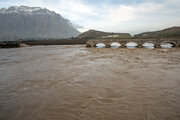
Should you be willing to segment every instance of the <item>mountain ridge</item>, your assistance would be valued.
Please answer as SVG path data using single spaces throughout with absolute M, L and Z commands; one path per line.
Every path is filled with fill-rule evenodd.
M 61 15 L 49 10 L 45 8 L 36 7 L 20 6 L 12 6 L 8 8 L 1 8 L 0 11 L 0 39 L 4 36 L 8 36 L 12 37 L 15 36 L 19 38 L 25 39 L 42 38 L 42 39 L 47 38 L 55 38 L 53 39 L 60 38 L 66 38 L 75 37 L 81 33 L 78 30 L 74 28 L 72 24 L 69 20 L 62 17 Z
M 79 38 L 97 38 L 102 37 L 106 38 L 111 37 L 116 37 L 114 36 L 121 38 L 131 38 L 131 35 L 128 33 L 121 33 L 107 32 L 100 31 L 91 29 L 83 33 L 76 37 Z
M 172 27 L 161 30 L 148 32 L 144 32 L 139 34 L 135 34 L 134 37 L 135 38 L 158 38 L 173 37 L 180 37 L 180 26 L 175 26 L 173 27 Z

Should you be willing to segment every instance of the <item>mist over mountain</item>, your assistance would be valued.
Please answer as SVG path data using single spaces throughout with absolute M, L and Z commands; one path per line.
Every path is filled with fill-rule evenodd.
M 40 39 L 47 38 L 55 38 L 53 39 L 60 38 L 64 38 L 75 37 L 79 35 L 81 33 L 76 29 L 74 28 L 70 21 L 62 17 L 61 15 L 49 10 L 45 8 L 36 7 L 18 6 L 11 6 L 13 7 L 5 8 L 1 8 L 0 11 L 0 40 L 8 37 L 12 38 L 13 37 L 25 39 L 42 38 Z

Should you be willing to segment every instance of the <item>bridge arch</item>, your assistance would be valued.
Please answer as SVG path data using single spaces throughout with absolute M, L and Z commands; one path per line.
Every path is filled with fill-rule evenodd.
M 164 41 L 160 43 L 160 45 L 167 44 L 169 44 L 167 43 L 174 45 L 171 47 L 178 47 L 178 43 L 177 43 L 173 41 Z
M 138 47 L 139 43 L 138 45 L 138 42 L 130 41 L 128 42 L 126 42 L 125 45 L 127 47 Z
M 110 42 L 109 45 L 111 47 L 121 47 L 121 43 L 119 42 L 115 42 L 117 41 L 113 42 Z
M 147 42 L 143 42 L 142 45 L 143 47 L 147 47 L 148 45 L 146 44 L 153 44 L 148 46 L 151 46 L 156 47 L 157 45 L 157 43 L 152 41 L 145 41 Z
M 94 43 L 93 47 L 101 47 L 101 45 L 104 49 L 104 47 L 108 47 L 108 45 L 103 42 L 98 42 Z

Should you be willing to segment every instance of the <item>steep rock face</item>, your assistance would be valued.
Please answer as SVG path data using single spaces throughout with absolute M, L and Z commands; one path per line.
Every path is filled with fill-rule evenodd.
M 21 6 L 17 7 L 18 6 L 15 6 L 11 7 L 7 8 L 9 9 L 4 8 L 0 9 L 0 35 L 1 39 L 3 36 L 9 36 L 11 37 L 16 36 L 19 38 L 26 38 L 24 39 L 33 38 L 65 38 L 74 37 L 80 34 L 80 32 L 74 28 L 69 20 L 65 19 L 58 14 L 52 11 L 50 11 L 44 8 L 34 7 Z
M 125 38 L 131 38 L 131 35 L 128 33 L 113 33 L 105 32 L 94 30 L 91 30 L 87 31 L 83 33 L 76 37 L 81 38 L 106 38 L 110 37 Z
M 134 35 L 134 38 L 163 38 L 174 37 L 178 37 L 179 39 L 180 35 L 180 27 L 170 27 L 172 28 L 168 28 L 163 30 L 151 32 L 147 32 L 139 34 Z

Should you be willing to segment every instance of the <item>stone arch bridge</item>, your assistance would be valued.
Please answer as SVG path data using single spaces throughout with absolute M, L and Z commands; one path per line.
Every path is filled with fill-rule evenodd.
M 147 43 L 151 43 L 154 44 L 154 47 L 159 48 L 160 48 L 162 44 L 169 43 L 170 43 L 174 46 L 172 47 L 180 47 L 180 38 L 163 38 L 157 39 L 159 38 L 154 39 L 156 38 L 150 39 L 109 39 L 105 38 L 107 39 L 99 38 L 101 39 L 91 39 L 86 42 L 86 47 L 96 47 L 96 44 L 101 43 L 105 44 L 105 45 L 107 48 L 111 47 L 112 42 L 113 43 L 118 43 L 122 46 L 119 47 L 126 47 L 126 43 L 127 44 L 131 42 L 136 43 L 139 48 L 143 47 L 143 44 Z

